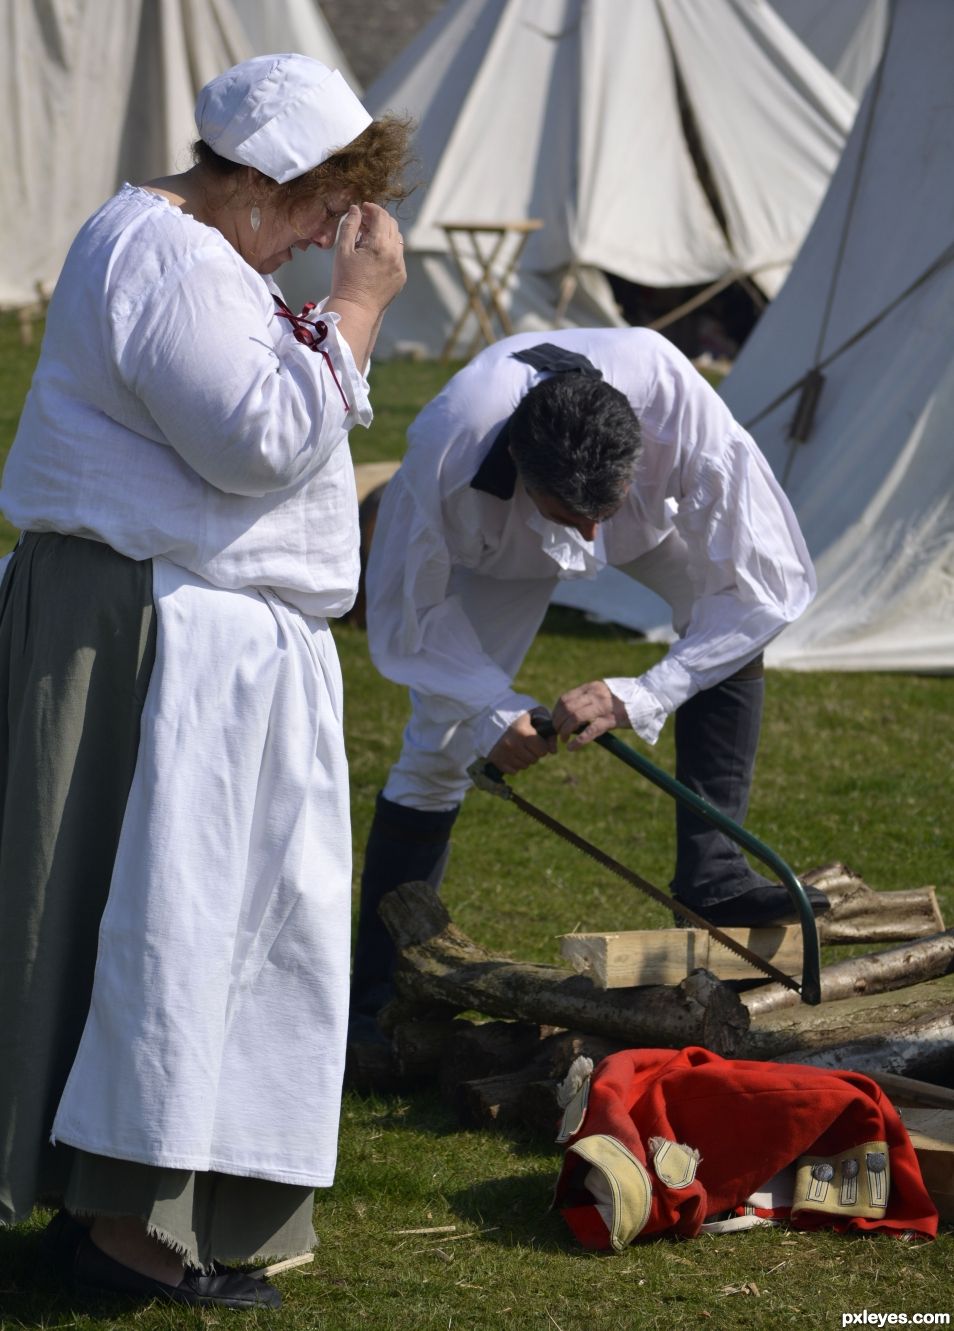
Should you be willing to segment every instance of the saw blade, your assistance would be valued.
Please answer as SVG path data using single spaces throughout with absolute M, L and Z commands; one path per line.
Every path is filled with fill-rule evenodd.
M 676 913 L 696 927 L 703 929 L 719 943 L 770 978 L 801 994 L 801 985 L 764 958 L 756 954 L 691 909 L 657 887 L 648 880 L 620 863 L 591 843 L 522 797 L 503 781 L 490 777 L 499 788 L 498 793 L 511 802 L 524 813 L 671 911 Z

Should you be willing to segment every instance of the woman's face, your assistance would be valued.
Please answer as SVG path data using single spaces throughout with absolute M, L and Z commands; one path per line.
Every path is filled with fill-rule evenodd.
M 339 223 L 352 201 L 343 191 L 300 205 L 289 214 L 274 208 L 260 207 L 261 223 L 258 231 L 250 231 L 249 252 L 244 257 L 260 274 L 271 274 L 292 258 L 294 250 L 307 250 L 312 244 L 322 248 L 332 248 L 335 242 Z

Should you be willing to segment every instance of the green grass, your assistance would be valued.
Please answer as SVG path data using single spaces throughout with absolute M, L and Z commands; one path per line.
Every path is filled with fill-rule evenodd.
M 42 325 L 33 326 L 32 343 L 24 345 L 17 319 L 8 313 L 0 317 L 0 461 L 4 460 L 12 441 L 39 349 Z M 8 551 L 16 540 L 16 530 L 0 514 L 0 555 Z
M 548 1207 L 560 1157 L 548 1139 L 459 1129 L 451 1111 L 426 1089 L 409 1095 L 344 1097 L 338 1182 L 318 1197 L 315 1222 L 321 1241 L 312 1266 L 277 1277 L 286 1305 L 278 1314 L 193 1313 L 154 1306 L 132 1311 L 120 1304 L 84 1305 L 56 1289 L 36 1260 L 35 1232 L 46 1217 L 0 1235 L 0 1327 L 42 1326 L 94 1331 L 130 1325 L 149 1330 L 234 1325 L 338 1331 L 483 1331 L 498 1327 L 539 1331 L 680 1331 L 687 1327 L 824 1329 L 840 1327 L 842 1312 L 954 1312 L 954 1246 L 950 1232 L 933 1246 L 770 1230 L 683 1243 L 651 1242 L 610 1258 L 583 1253 Z M 954 752 L 952 680 L 904 675 L 828 675 L 769 672 L 764 731 L 749 826 L 797 869 L 841 859 L 879 890 L 936 884 L 947 920 L 954 920 L 954 829 L 949 811 Z M 474 792 L 459 817 L 444 895 L 455 922 L 482 945 L 527 960 L 559 962 L 558 935 L 571 930 L 646 927 L 668 923 L 654 905 L 500 802 Z M 518 778 L 522 793 L 652 880 L 665 885 L 672 857 L 671 801 L 600 749 L 559 756 Z M 406 708 L 404 691 L 379 678 L 368 660 L 363 632 L 347 625 L 335 631 L 346 680 L 356 861 L 359 865 L 374 798 L 398 749 Z M 553 610 L 525 663 L 521 683 L 545 702 L 592 676 L 637 673 L 658 657 L 660 651 L 613 627 L 588 624 L 572 612 Z M 374 368 L 377 417 L 371 431 L 353 437 L 356 461 L 399 458 L 405 423 L 450 373 L 447 367 L 410 362 Z M 19 346 L 15 328 L 0 320 L 0 446 L 9 442 L 35 353 Z M 651 757 L 672 770 L 669 727 Z M 400 1229 L 456 1225 L 450 1234 L 401 1235 Z M 759 1294 L 730 1292 L 753 1282 Z
M 404 455 L 406 427 L 423 405 L 439 392 L 447 380 L 463 363 L 458 361 L 447 363 L 408 360 L 373 364 L 369 378 L 375 420 L 369 429 L 352 431 L 351 446 L 355 462 L 359 464 L 396 460 Z

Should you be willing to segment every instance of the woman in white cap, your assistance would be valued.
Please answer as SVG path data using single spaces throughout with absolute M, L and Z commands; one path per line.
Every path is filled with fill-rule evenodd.
M 222 1264 L 296 1255 L 313 1246 L 313 1189 L 333 1182 L 347 1011 L 351 854 L 340 673 L 326 620 L 348 611 L 357 587 L 359 529 L 347 430 L 372 419 L 364 372 L 384 310 L 405 283 L 400 231 L 382 205 L 401 196 L 409 127 L 391 118 L 374 122 L 338 73 L 298 54 L 248 60 L 209 83 L 198 96 L 196 164 L 181 175 L 123 188 L 85 224 L 72 246 L 50 305 L 42 353 L 4 476 L 0 505 L 23 533 L 0 590 L 0 808 L 0 1223 L 18 1223 L 42 1200 L 63 1204 L 46 1232 L 46 1250 L 79 1288 L 240 1307 L 278 1306 L 274 1287 Z M 336 245 L 331 292 L 321 308 L 292 314 L 269 276 L 299 248 Z

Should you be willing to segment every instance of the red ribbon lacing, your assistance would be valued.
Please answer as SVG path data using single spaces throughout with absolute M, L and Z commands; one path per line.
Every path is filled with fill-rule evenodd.
M 309 320 L 307 316 L 317 307 L 314 301 L 305 303 L 299 315 L 295 315 L 280 297 L 275 294 L 274 298 L 278 306 L 277 316 L 289 320 L 293 335 L 298 342 L 321 355 L 325 361 L 340 395 L 346 411 L 352 410 L 336 374 L 330 355 L 320 344 L 327 338 L 328 326 L 323 320 Z

